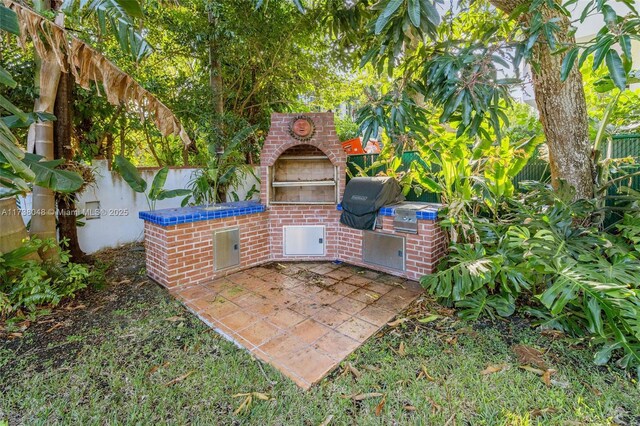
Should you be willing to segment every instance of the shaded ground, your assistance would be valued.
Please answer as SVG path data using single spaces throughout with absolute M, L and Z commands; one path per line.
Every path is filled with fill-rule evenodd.
M 405 316 L 409 319 L 397 321 L 347 358 L 339 370 L 305 393 L 276 370 L 251 358 L 248 354 L 218 336 L 188 312 L 163 289 L 144 277 L 144 253 L 140 246 L 130 246 L 102 253 L 99 257 L 111 265 L 107 270 L 108 287 L 86 291 L 70 302 L 29 324 L 0 324 L 0 424 L 95 424 L 128 423 L 155 424 L 294 424 L 317 425 L 329 419 L 331 424 L 640 424 L 640 394 L 636 383 L 619 371 L 595 367 L 591 362 L 591 352 L 571 340 L 533 331 L 526 321 L 517 319 L 495 323 L 470 324 L 458 320 L 452 312 L 423 299 Z M 549 369 L 558 370 L 544 377 L 540 374 Z

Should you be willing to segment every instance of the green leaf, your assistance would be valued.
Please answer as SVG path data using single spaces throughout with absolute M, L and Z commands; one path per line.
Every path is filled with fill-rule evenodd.
M 579 52 L 580 51 L 576 48 L 569 50 L 563 60 L 561 68 L 561 80 L 564 81 L 567 79 L 569 74 L 573 68 L 574 64 Z
M 438 25 L 440 22 L 440 16 L 436 8 L 431 0 L 421 0 L 421 8 L 425 13 L 429 21 L 434 25 Z
M 167 179 L 169 168 L 165 166 L 157 172 L 152 182 L 151 187 L 149 194 L 149 199 L 153 200 L 157 199 L 158 195 L 162 191 Z
M 177 197 L 190 195 L 191 191 L 187 189 L 175 189 L 173 190 L 161 190 L 158 195 L 157 200 L 162 200 Z
M 23 160 L 35 174 L 34 183 L 38 185 L 52 190 L 57 192 L 70 193 L 77 191 L 81 187 L 84 182 L 81 176 L 77 173 L 65 170 L 59 170 L 55 168 L 65 160 L 41 161 L 42 157 L 34 154 L 26 153 Z
M 115 158 L 115 163 L 117 170 L 123 178 L 135 192 L 139 193 L 143 193 L 147 190 L 147 185 L 146 181 L 142 178 L 139 172 L 136 167 L 125 158 L 117 154 Z
M 380 34 L 389 21 L 393 15 L 398 9 L 403 2 L 403 0 L 390 0 L 385 8 L 378 18 L 375 25 L 375 34 Z
M 23 120 L 23 121 L 27 119 L 27 115 L 21 110 L 17 107 L 13 105 L 10 101 L 5 98 L 4 96 L 0 95 L 0 108 L 3 108 L 8 111 L 15 115 L 21 120 Z
M 611 49 L 606 53 L 606 62 L 609 73 L 614 83 L 620 90 L 624 90 L 626 87 L 627 77 L 623 65 L 621 58 L 615 50 Z
M 420 4 L 419 0 L 409 0 L 408 5 L 408 14 L 413 26 L 418 27 L 420 27 L 420 20 L 421 16 L 420 9 Z
M 128 16 L 135 18 L 143 18 L 144 14 L 143 10 L 140 4 L 137 0 L 115 0 L 116 3 L 125 11 Z
M 7 72 L 4 68 L 0 66 L 0 84 L 3 84 L 11 88 L 15 88 L 17 84 L 17 83 L 12 77 L 9 72 Z
M 613 24 L 616 23 L 617 19 L 617 15 L 614 9 L 610 6 L 605 4 L 602 8 L 602 11 L 605 23 L 609 24 Z
M 14 115 L 2 117 L 0 120 L 3 121 L 8 128 L 21 128 L 28 127 L 32 124 L 37 121 L 56 121 L 55 115 L 49 113 L 39 112 L 35 112 L 26 114 L 26 119 L 23 120 L 19 117 Z
M 0 5 L 0 30 L 6 31 L 16 35 L 20 35 L 20 30 L 17 16 L 15 12 L 1 4 Z

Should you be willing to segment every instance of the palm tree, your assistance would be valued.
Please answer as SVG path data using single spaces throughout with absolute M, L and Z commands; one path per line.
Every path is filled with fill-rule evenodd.
M 85 88 L 92 82 L 101 87 L 107 101 L 115 105 L 125 105 L 137 109 L 143 121 L 152 118 L 163 136 L 174 135 L 180 136 L 186 145 L 190 143 L 189 137 L 171 110 L 146 90 L 130 76 L 121 70 L 101 54 L 63 28 L 61 12 L 56 15 L 56 22 L 51 21 L 35 11 L 23 5 L 8 1 L 5 8 L 16 16 L 16 25 L 12 25 L 11 32 L 19 34 L 19 44 L 26 49 L 31 41 L 37 57 L 36 84 L 39 95 L 34 105 L 35 119 L 29 131 L 28 142 L 28 151 L 33 149 L 46 160 L 53 160 L 53 127 L 51 121 L 46 119 L 53 113 L 59 79 L 62 73 L 71 73 L 76 83 Z M 104 0 L 90 3 L 90 7 L 102 22 L 107 18 L 115 32 L 126 41 L 120 44 L 136 55 L 138 59 L 151 49 L 141 36 L 134 32 L 133 21 L 128 16 L 128 12 L 141 10 L 137 1 Z M 52 190 L 39 184 L 34 187 L 33 210 L 44 213 L 32 217 L 31 234 L 42 238 L 55 237 L 55 201 Z M 39 0 L 38 6 L 45 10 L 50 0 Z M 13 171 L 29 175 L 28 171 L 15 169 L 20 165 L 12 164 Z M 66 7 L 73 9 L 75 1 L 67 2 Z M 21 243 L 12 239 L 14 245 Z M 17 183 L 15 178 L 11 184 Z

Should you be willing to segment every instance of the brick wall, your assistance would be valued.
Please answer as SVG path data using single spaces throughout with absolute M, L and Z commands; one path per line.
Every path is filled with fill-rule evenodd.
M 339 240 L 338 226 L 340 213 L 334 205 L 273 205 L 269 207 L 269 247 L 272 260 L 333 260 L 337 259 Z M 309 257 L 301 256 L 285 256 L 283 244 L 283 227 L 291 225 L 325 225 L 325 256 L 313 256 Z
M 395 275 L 417 280 L 424 275 L 434 272 L 447 246 L 446 235 L 436 221 L 424 220 L 418 220 L 418 234 L 397 233 L 393 231 L 393 216 L 383 216 L 383 222 L 381 232 L 405 237 L 406 260 L 405 264 L 406 272 L 367 264 L 362 261 L 362 245 L 363 231 L 350 228 L 339 224 L 339 241 L 337 257 L 341 260 L 351 264 L 367 267 Z
M 274 165 L 280 155 L 287 151 L 287 155 L 309 155 L 309 153 L 317 153 L 317 149 L 328 157 L 334 166 L 338 166 L 338 192 L 341 199 L 346 182 L 346 155 L 337 137 L 335 129 L 333 112 L 324 113 L 309 113 L 303 114 L 313 120 L 315 127 L 315 133 L 310 140 L 302 142 L 292 137 L 289 132 L 289 124 L 298 114 L 290 114 L 274 113 L 271 117 L 271 126 L 260 155 L 261 180 L 262 184 L 261 193 L 261 202 L 268 206 L 267 187 L 269 183 L 268 172 L 269 167 Z
M 164 227 L 145 221 L 146 266 L 148 275 L 153 279 L 169 288 L 201 283 L 252 266 L 266 262 L 269 258 L 267 224 L 267 212 L 257 214 L 245 215 Z M 240 227 L 240 266 L 214 272 L 213 231 L 228 227 Z
M 446 247 L 445 235 L 435 221 L 419 220 L 418 234 L 396 234 L 406 237 L 406 271 L 399 271 L 362 263 L 362 231 L 352 229 L 339 224 L 340 213 L 334 204 L 320 205 L 277 204 L 269 205 L 267 198 L 268 170 L 283 153 L 287 155 L 317 155 L 323 152 L 339 170 L 339 198 L 342 198 L 346 177 L 345 169 L 346 155 L 336 136 L 332 113 L 308 113 L 317 128 L 312 140 L 301 142 L 290 136 L 288 125 L 297 114 L 273 114 L 271 128 L 261 155 L 261 167 L 262 183 L 261 200 L 267 207 L 267 212 L 163 227 L 145 221 L 145 235 L 147 255 L 147 272 L 150 277 L 168 287 L 185 286 L 205 282 L 233 272 L 273 260 L 338 260 L 417 280 L 423 275 L 433 272 Z M 283 256 L 283 227 L 289 225 L 325 225 L 325 256 Z M 214 271 L 213 230 L 239 226 L 241 257 L 239 266 L 220 271 Z M 393 233 L 393 217 L 384 216 L 382 232 Z

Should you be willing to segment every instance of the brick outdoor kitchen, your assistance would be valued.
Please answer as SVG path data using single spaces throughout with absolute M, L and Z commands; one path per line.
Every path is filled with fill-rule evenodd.
M 273 114 L 271 128 L 262 150 L 260 167 L 261 181 L 260 202 L 240 202 L 224 203 L 209 207 L 192 207 L 141 212 L 139 217 L 145 221 L 146 266 L 148 276 L 169 289 L 203 283 L 245 269 L 273 261 L 332 261 L 343 262 L 414 280 L 433 272 L 446 246 L 445 236 L 437 222 L 437 207 L 420 210 L 417 216 L 417 233 L 399 233 L 393 226 L 395 211 L 394 205 L 380 209 L 381 227 L 368 231 L 349 228 L 340 223 L 340 204 L 346 183 L 346 155 L 336 135 L 332 113 L 309 113 L 304 115 L 292 114 Z M 398 245 L 398 255 L 403 257 L 400 266 L 372 261 L 366 258 L 363 247 L 367 234 L 372 237 L 392 238 Z M 309 123 L 303 138 L 295 134 L 292 128 L 301 119 Z

